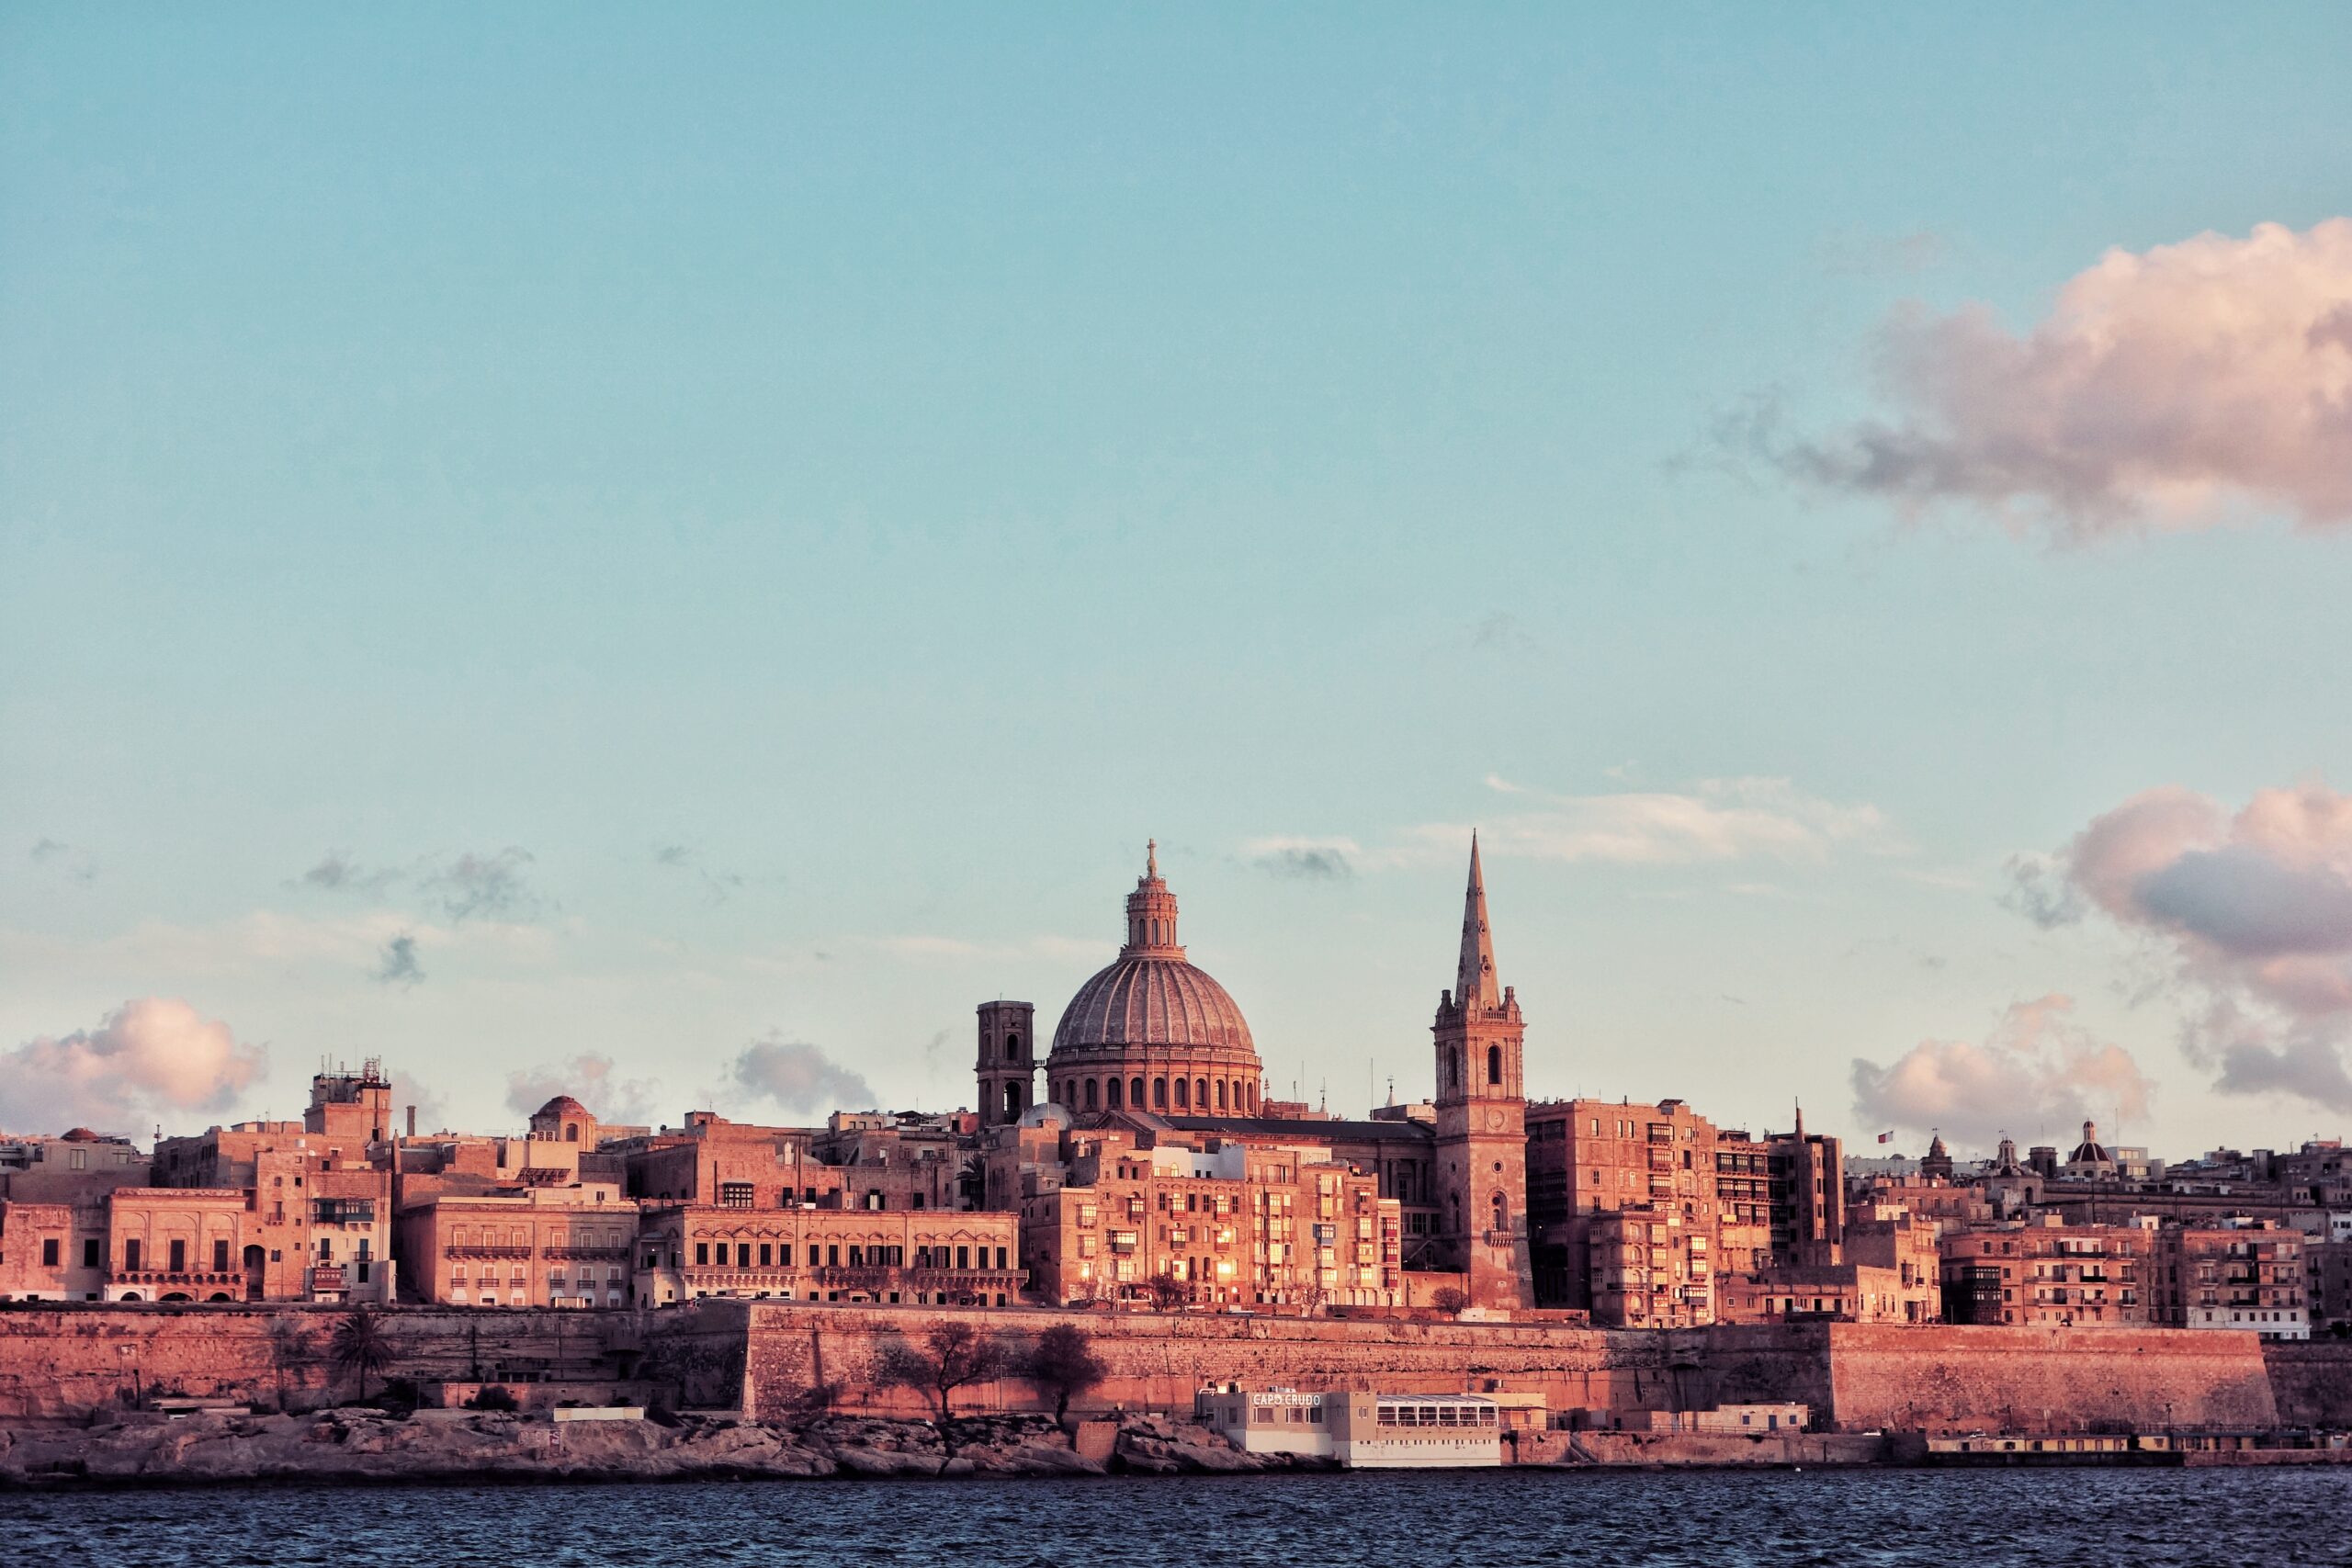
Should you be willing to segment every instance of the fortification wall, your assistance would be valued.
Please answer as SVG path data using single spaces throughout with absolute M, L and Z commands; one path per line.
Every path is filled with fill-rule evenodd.
M 2303 1342 L 2276 1342 L 2264 1345 L 2263 1353 L 2281 1420 L 2289 1425 L 2352 1428 L 2352 1340 L 2324 1339 Z
M 2063 1430 L 2104 1427 L 2160 1427 L 2167 1424 L 2263 1428 L 2278 1425 L 2279 1413 L 2258 1338 L 2241 1332 L 1833 1325 L 1826 1327 L 1834 1415 L 1842 1428 L 1933 1427 Z
M 1194 1391 L 1209 1382 L 1286 1383 L 1307 1388 L 1358 1386 L 1412 1392 L 1454 1392 L 1490 1384 L 1544 1391 L 1555 1404 L 1670 1409 L 1704 1393 L 1696 1366 L 1678 1358 L 1664 1336 L 1548 1326 L 1262 1318 L 1210 1314 L 1158 1315 L 1022 1310 L 958 1314 L 1004 1340 L 1016 1356 L 1048 1326 L 1066 1322 L 1086 1329 L 1111 1374 L 1078 1407 L 1189 1409 Z M 897 1342 L 919 1338 L 936 1315 L 913 1309 L 861 1308 L 853 1312 L 786 1304 L 701 1303 L 705 1309 L 729 1303 L 747 1320 L 745 1408 L 760 1416 L 784 1415 L 819 1385 L 838 1385 L 840 1404 L 883 1413 L 917 1413 L 921 1402 L 909 1393 L 874 1387 L 879 1358 Z M 1009 1378 L 970 1390 L 963 1404 L 975 1409 L 1032 1408 L 1036 1393 L 1023 1380 Z
M 2247 1334 L 1808 1325 L 1647 1333 L 1543 1325 L 1134 1314 L 1020 1309 L 951 1314 L 1001 1337 L 1016 1357 L 1044 1328 L 1065 1322 L 1085 1328 L 1112 1375 L 1078 1407 L 1187 1410 L 1197 1387 L 1217 1382 L 1437 1392 L 1495 1388 L 1541 1392 L 1555 1408 L 1678 1409 L 1739 1402 L 1803 1402 L 1843 1429 L 1995 1427 L 2352 1425 L 2352 1345 L 2263 1346 Z M 837 1408 L 913 1415 L 920 1396 L 875 1385 L 879 1359 L 897 1342 L 917 1338 L 944 1314 L 924 1309 L 705 1301 L 647 1314 L 409 1308 L 383 1314 L 394 1375 L 422 1380 L 639 1377 L 680 1387 L 685 1404 L 774 1417 L 795 1413 L 821 1387 Z M 0 1420 L 72 1416 L 140 1391 L 311 1407 L 352 1391 L 328 1349 L 338 1309 L 243 1305 L 18 1308 L 0 1312 Z M 1024 1380 L 1008 1376 L 963 1394 L 965 1409 L 1035 1409 L 1048 1402 Z
M 333 1366 L 329 1342 L 342 1308 L 243 1303 L 209 1305 L 70 1306 L 0 1310 L 0 1420 L 71 1417 L 119 1401 L 133 1391 L 311 1408 L 353 1393 L 352 1377 Z M 643 1358 L 634 1314 L 537 1309 L 483 1311 L 406 1307 L 379 1316 L 391 1353 L 390 1375 L 419 1379 L 466 1379 L 478 1368 L 487 1376 L 598 1377 L 633 1370 Z

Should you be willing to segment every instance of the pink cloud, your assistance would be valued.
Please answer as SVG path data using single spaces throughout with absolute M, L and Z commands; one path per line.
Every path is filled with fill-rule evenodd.
M 2120 1045 L 2098 1040 L 2072 1021 L 2073 998 L 2056 994 L 2012 1005 L 1984 1043 L 1926 1039 L 1884 1066 L 1857 1058 L 1850 1068 L 1857 1111 L 1867 1125 L 1941 1131 L 1963 1146 L 1988 1147 L 2005 1132 L 2028 1138 L 2066 1131 L 2084 1119 L 2120 1115 L 2128 1123 L 2145 1116 L 2153 1089 L 2132 1056 Z
M 265 1050 L 238 1043 L 225 1022 L 205 1019 L 183 1000 L 149 997 L 127 1002 L 96 1029 L 36 1038 L 0 1056 L 0 1121 L 18 1131 L 59 1131 L 77 1122 L 112 1131 L 135 1131 L 137 1122 L 164 1112 L 224 1111 L 254 1082 L 266 1066 Z
M 2044 924 L 2061 923 L 2095 908 L 2125 928 L 2143 932 L 2168 953 L 2179 981 L 2198 998 L 2188 1036 L 2191 1056 L 2219 1069 L 2224 1089 L 2282 1090 L 2341 1109 L 2352 1109 L 2352 1076 L 2346 1071 L 2341 1047 L 2352 1033 L 2352 797 L 2313 783 L 2258 792 L 2235 814 L 2209 797 L 2176 786 L 2146 791 L 2096 818 L 2057 854 L 2017 863 L 2020 902 Z
M 1952 501 L 1984 504 L 2017 521 L 2047 518 L 2064 537 L 2081 538 L 2134 526 L 2203 527 L 2248 510 L 2280 511 L 2311 526 L 2352 521 L 2352 219 L 2334 218 L 2303 231 L 2265 223 L 2242 239 L 2211 232 L 2141 253 L 2113 250 L 2062 288 L 2049 314 L 2020 335 L 1979 303 L 1946 315 L 1910 306 L 1886 322 L 1878 345 L 1879 382 L 1890 412 L 1822 442 L 1801 442 L 1773 454 L 1785 468 L 1829 487 L 1884 495 L 1913 506 Z

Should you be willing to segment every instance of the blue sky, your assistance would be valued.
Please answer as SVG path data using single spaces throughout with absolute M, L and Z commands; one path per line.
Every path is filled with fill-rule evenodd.
M 2098 523 L 2080 538 L 1963 494 L 1928 503 L 1819 477 L 1742 418 L 1826 444 L 1889 412 L 1889 321 L 1984 306 L 2022 333 L 2098 258 L 2352 213 L 2351 18 L 2339 7 L 1405 9 L 157 8 L 22 6 L 0 23 L 0 1046 L 95 1066 L 69 1094 L 0 1103 L 0 1122 L 118 1103 L 126 1122 L 290 1109 L 319 1056 L 383 1055 L 463 1124 L 510 1125 L 509 1100 L 585 1055 L 611 1108 L 797 1114 L 730 1077 L 749 1042 L 805 1043 L 896 1105 L 967 1102 L 972 1005 L 1019 995 L 1050 1016 L 1118 941 L 1120 900 L 1156 834 L 1193 951 L 1248 1010 L 1273 1079 L 1344 1104 L 1426 1084 L 1430 1010 L 1451 974 L 1466 828 L 1483 824 L 1500 966 L 1528 1008 L 1533 1090 L 1685 1097 L 1722 1122 L 1882 1130 L 1854 1069 L 1949 1041 L 2049 1066 L 2047 1092 L 1919 1117 L 2055 1138 L 2078 1101 L 2111 1120 L 2117 1078 L 2073 1069 L 2120 1049 L 2146 1089 L 2121 1133 L 2177 1154 L 2340 1128 L 2334 1080 L 2233 1079 L 2199 1023 L 2257 980 L 2133 905 L 2041 923 L 2020 905 L 2018 872 L 2146 790 L 2191 790 L 2234 811 L 2264 792 L 2352 779 L 2341 674 L 2352 536 L 2291 478 L 2242 476 L 2220 521 Z M 200 1092 L 157 1087 L 107 1021 L 149 998 L 179 998 L 267 1066 Z M 2263 1048 L 2341 1052 L 2338 1012 L 2269 997 Z M 2013 1009 L 2057 993 L 2068 1034 L 2015 1044 Z

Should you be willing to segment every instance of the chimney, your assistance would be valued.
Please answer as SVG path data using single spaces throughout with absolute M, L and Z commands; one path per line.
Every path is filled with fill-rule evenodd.
M 405 1108 L 406 1115 L 406 1129 L 407 1136 L 413 1139 L 417 1135 L 415 1104 L 410 1104 Z

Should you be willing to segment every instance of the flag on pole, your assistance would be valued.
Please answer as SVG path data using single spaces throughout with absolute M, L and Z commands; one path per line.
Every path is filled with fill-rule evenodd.
M 1877 1142 L 1882 1145 L 1890 1143 L 1894 1135 L 1892 1130 L 1886 1132 L 1883 1132 L 1877 1135 Z

